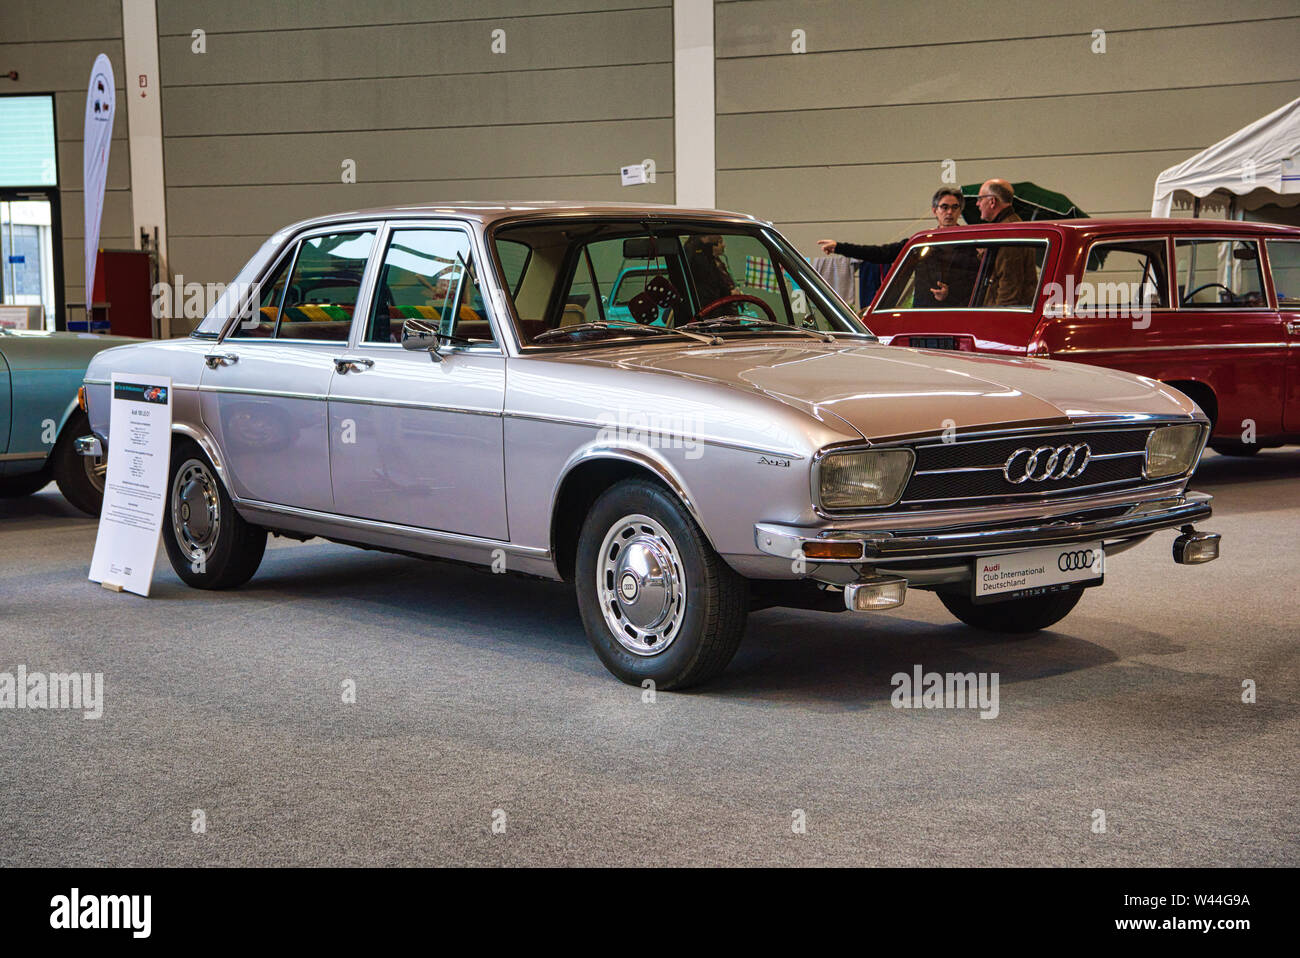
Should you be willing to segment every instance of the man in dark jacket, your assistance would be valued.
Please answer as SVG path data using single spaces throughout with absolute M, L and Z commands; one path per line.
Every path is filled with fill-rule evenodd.
M 992 307 L 1031 307 L 1038 283 L 1038 279 L 1033 250 L 1028 246 L 1007 245 L 990 250 L 991 262 L 986 264 L 982 305 Z M 997 223 L 1021 221 L 1011 204 L 1014 194 L 1011 186 L 1006 180 L 992 179 L 982 184 L 976 203 L 985 222 Z
M 912 305 L 916 308 L 959 307 L 968 304 L 978 268 L 977 254 L 970 246 L 939 246 L 929 247 L 929 253 L 917 262 L 915 288 Z M 861 245 L 829 240 L 817 240 L 824 254 L 836 253 L 868 263 L 892 264 L 911 237 L 907 237 L 894 243 L 879 245 Z M 963 199 L 960 189 L 955 187 L 941 187 L 932 197 L 932 211 L 939 229 L 956 226 L 963 206 Z

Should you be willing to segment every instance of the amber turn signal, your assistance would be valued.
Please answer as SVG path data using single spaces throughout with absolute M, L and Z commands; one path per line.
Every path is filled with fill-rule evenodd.
M 88 412 L 85 390 L 85 386 L 83 385 L 78 388 L 77 397 L 78 405 L 82 412 Z
M 821 541 L 804 543 L 802 550 L 806 557 L 820 559 L 854 559 L 862 557 L 862 542 L 852 540 L 827 540 Z

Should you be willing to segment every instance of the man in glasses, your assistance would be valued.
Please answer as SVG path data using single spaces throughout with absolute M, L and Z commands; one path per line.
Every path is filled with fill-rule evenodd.
M 968 304 L 978 268 L 978 255 L 972 247 L 936 245 L 930 249 L 934 252 L 918 262 L 916 269 L 915 291 L 912 304 L 913 308 L 960 307 Z M 894 243 L 879 245 L 861 245 L 828 240 L 817 240 L 824 254 L 836 253 L 868 263 L 892 264 L 911 237 L 906 237 Z M 958 187 L 944 186 L 933 195 L 931 208 L 939 230 L 957 226 L 963 205 L 962 193 Z
M 982 304 L 989 307 L 1031 307 L 1038 280 L 1033 250 L 1027 246 L 1006 245 L 990 250 L 991 262 L 985 266 L 986 274 L 982 284 L 983 289 Z M 977 199 L 977 206 L 984 221 L 989 223 L 1020 222 L 1021 218 L 1016 214 L 1012 204 L 1014 193 L 1010 183 L 1002 179 L 991 179 L 982 184 Z

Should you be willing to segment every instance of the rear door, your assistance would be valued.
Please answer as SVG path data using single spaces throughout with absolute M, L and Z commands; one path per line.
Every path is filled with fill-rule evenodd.
M 1292 433 L 1300 432 L 1300 240 L 1278 240 L 1270 239 L 1265 242 L 1272 285 L 1276 298 L 1282 329 L 1288 343 L 1286 378 L 1286 395 L 1283 414 L 1285 431 Z
M 327 400 L 336 357 L 346 348 L 368 260 L 379 224 L 347 224 L 308 232 L 283 254 L 258 287 L 254 308 L 207 351 L 200 389 L 204 421 L 224 450 L 234 491 L 240 498 L 324 512 L 333 511 L 327 420 Z

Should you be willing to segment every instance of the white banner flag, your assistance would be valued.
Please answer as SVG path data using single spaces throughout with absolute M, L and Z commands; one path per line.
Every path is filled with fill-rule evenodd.
M 113 69 L 107 56 L 100 54 L 95 60 L 89 84 L 84 125 L 83 172 L 85 235 L 85 301 L 88 306 L 93 302 L 95 269 L 103 207 L 104 194 L 116 101 Z

